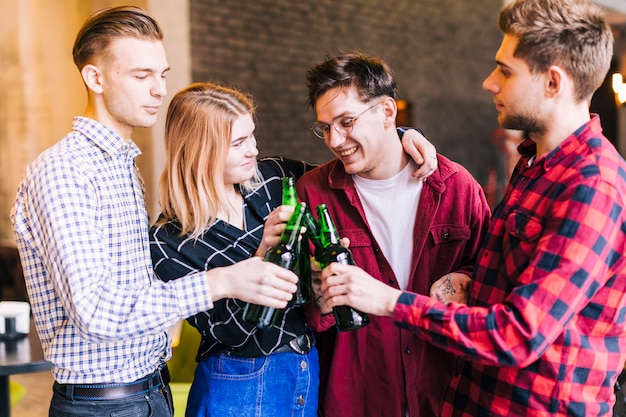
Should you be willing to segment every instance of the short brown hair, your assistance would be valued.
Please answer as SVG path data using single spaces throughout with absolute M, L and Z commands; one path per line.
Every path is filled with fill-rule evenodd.
M 95 12 L 86 20 L 77 35 L 73 48 L 73 57 L 75 65 L 81 70 L 97 54 L 105 53 L 108 46 L 114 39 L 124 37 L 132 37 L 149 40 L 163 41 L 163 32 L 154 18 L 141 8 L 132 6 L 121 6 L 112 8 L 106 8 Z
M 581 101 L 589 99 L 602 83 L 609 69 L 613 53 L 613 37 L 611 29 L 602 9 L 586 0 L 518 0 L 503 8 L 498 23 L 503 33 L 520 39 L 514 56 L 525 60 L 532 73 L 544 72 L 552 65 L 559 65 L 574 79 L 576 98 Z

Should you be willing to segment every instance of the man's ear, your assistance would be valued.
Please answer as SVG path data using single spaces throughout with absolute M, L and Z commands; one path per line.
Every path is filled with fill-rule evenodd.
M 564 86 L 564 79 L 567 77 L 563 69 L 555 65 L 554 65 L 547 69 L 546 76 L 546 84 L 545 88 L 547 97 L 551 98 L 561 93 Z
M 102 75 L 100 69 L 94 65 L 88 64 L 83 67 L 81 71 L 81 75 L 87 88 L 95 93 L 99 94 L 103 92 L 102 81 Z
M 397 103 L 393 98 L 389 97 L 383 101 L 382 106 L 385 117 L 385 124 L 384 122 L 386 128 L 391 127 L 395 127 L 397 112 Z

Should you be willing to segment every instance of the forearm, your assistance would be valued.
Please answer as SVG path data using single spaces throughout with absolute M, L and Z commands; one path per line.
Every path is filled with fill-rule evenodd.
M 529 338 L 524 330 L 528 324 L 519 322 L 517 313 L 503 305 L 498 305 L 489 309 L 477 307 L 468 307 L 462 304 L 452 303 L 446 305 L 432 298 L 417 294 L 403 292 L 396 305 L 392 316 L 397 326 L 416 333 L 425 340 L 460 357 L 493 366 L 509 366 L 524 367 L 536 360 L 545 350 L 545 346 L 538 346 L 531 343 L 522 343 L 519 341 Z M 488 327 L 487 323 L 507 323 L 506 328 L 500 328 L 494 325 Z
M 90 281 L 95 284 L 86 289 L 83 285 L 79 291 L 71 284 L 67 293 L 59 292 L 59 296 L 73 323 L 85 339 L 93 341 L 108 341 L 140 334 L 153 334 L 165 330 L 181 319 L 212 307 L 210 291 L 202 274 L 196 274 L 168 283 L 152 280 L 151 284 L 144 287 L 136 285 L 112 286 L 109 280 L 98 277 L 90 277 Z M 86 277 L 78 278 L 87 281 Z
M 134 238 L 126 245 L 114 243 L 107 236 L 103 238 L 97 229 L 89 226 L 97 220 L 89 220 L 89 216 L 80 216 L 77 212 L 70 215 L 51 216 L 42 234 L 43 240 L 39 248 L 56 290 L 56 294 L 73 323 L 85 339 L 96 341 L 109 341 L 122 337 L 163 331 L 181 319 L 211 307 L 211 294 L 203 274 L 192 274 L 179 281 L 168 283 L 155 280 L 151 261 L 140 244 L 134 244 Z M 99 230 L 113 229 L 112 225 L 102 225 Z M 70 233 L 79 229 L 81 233 Z

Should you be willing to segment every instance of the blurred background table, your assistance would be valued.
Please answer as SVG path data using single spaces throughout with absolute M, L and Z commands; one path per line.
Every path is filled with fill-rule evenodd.
M 41 343 L 31 318 L 31 324 L 29 334 L 19 339 L 11 341 L 0 341 L 0 416 L 10 416 L 10 400 L 9 379 L 10 375 L 14 374 L 38 372 L 52 369 L 52 364 L 44 359 Z

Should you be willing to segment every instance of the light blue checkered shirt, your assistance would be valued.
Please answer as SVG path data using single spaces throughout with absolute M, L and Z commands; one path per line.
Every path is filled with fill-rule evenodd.
M 100 123 L 84 117 L 76 117 L 71 132 L 55 145 L 41 154 L 28 168 L 19 189 L 11 217 L 37 329 L 41 339 L 46 359 L 54 364 L 53 375 L 59 383 L 101 383 L 133 381 L 155 371 L 170 355 L 170 341 L 166 329 L 181 319 L 213 307 L 205 274 L 201 272 L 166 283 L 154 278 L 148 240 L 149 222 L 144 200 L 143 182 L 135 164 L 139 149 L 132 141 L 128 143 Z

